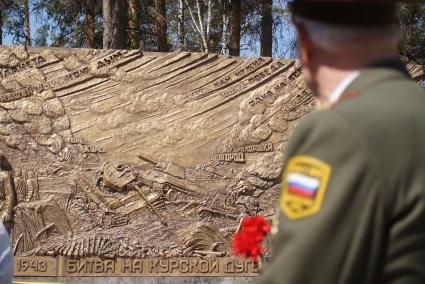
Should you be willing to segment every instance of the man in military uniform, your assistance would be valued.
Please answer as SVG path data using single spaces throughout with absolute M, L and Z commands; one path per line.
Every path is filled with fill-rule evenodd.
M 288 146 L 288 156 L 283 176 L 279 215 L 274 226 L 274 244 L 272 258 L 258 279 L 258 283 L 304 284 L 316 283 L 340 284 L 361 283 L 425 283 L 425 92 L 411 80 L 398 58 L 398 32 L 396 28 L 396 1 L 344 0 L 292 0 L 290 4 L 295 25 L 298 33 L 301 56 L 304 66 L 304 75 L 320 101 L 320 110 L 307 116 L 295 129 Z

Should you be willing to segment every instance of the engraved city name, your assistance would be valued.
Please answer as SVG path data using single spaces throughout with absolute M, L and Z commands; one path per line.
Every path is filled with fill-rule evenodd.
M 65 140 L 65 141 L 71 144 L 78 145 L 83 153 L 102 153 L 102 154 L 107 152 L 107 148 L 91 145 L 89 143 L 86 139 L 82 138 L 77 138 L 71 137 L 66 139 Z
M 264 144 L 252 145 L 251 145 L 243 147 L 237 147 L 232 150 L 235 152 L 247 153 L 260 152 L 273 152 L 274 150 L 273 143 L 262 143 Z
M 211 156 L 211 160 L 214 161 L 218 161 L 235 162 L 245 163 L 245 158 L 244 153 L 224 153 L 220 154 L 215 154 Z
M 106 148 L 102 147 L 95 146 L 91 145 L 82 145 L 83 147 L 83 152 L 86 153 L 105 153 L 107 152 Z
M 88 141 L 86 139 L 82 138 L 77 138 L 71 137 L 64 140 L 67 140 L 65 141 L 71 144 L 88 144 Z
M 214 161 L 219 161 L 246 163 L 245 157 L 245 153 L 251 153 L 258 152 L 256 153 L 269 152 L 273 152 L 274 150 L 273 143 L 262 143 L 264 144 L 251 145 L 243 147 L 236 147 L 232 149 L 232 152 L 214 154 L 211 156 L 211 160 Z

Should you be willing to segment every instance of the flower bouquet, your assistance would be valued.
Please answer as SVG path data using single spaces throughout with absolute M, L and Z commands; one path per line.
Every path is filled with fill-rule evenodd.
M 253 261 L 258 263 L 259 267 L 261 266 L 261 257 L 264 251 L 262 244 L 265 237 L 271 230 L 271 226 L 267 220 L 263 216 L 259 215 L 260 216 L 247 217 L 242 220 L 240 226 L 234 236 L 233 241 L 233 253 L 236 255 L 240 254 L 246 258 L 251 257 Z

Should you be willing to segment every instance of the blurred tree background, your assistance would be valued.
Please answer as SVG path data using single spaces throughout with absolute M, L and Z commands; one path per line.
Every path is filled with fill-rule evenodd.
M 140 49 L 146 51 L 170 51 L 179 50 L 218 53 L 219 54 L 284 57 L 297 57 L 296 38 L 286 7 L 286 0 L 114 0 L 0 0 L 0 45 L 5 38 L 8 43 L 36 46 L 108 48 L 119 48 Z M 401 4 L 399 10 L 402 40 L 399 47 L 403 61 L 425 65 L 425 4 Z
M 413 3 L 415 4 L 402 4 L 399 9 L 400 25 L 401 35 L 402 39 L 400 45 L 400 51 L 403 59 L 407 62 L 413 62 L 417 64 L 425 65 L 425 4 Z
M 294 56 L 295 34 L 290 24 L 290 19 L 285 7 L 285 0 L 132 0 L 0 0 L 0 45 L 6 38 L 7 44 L 23 44 L 29 46 L 40 46 L 88 48 L 118 48 L 141 49 L 147 51 L 167 51 L 182 50 L 237 55 L 256 55 L 282 57 Z

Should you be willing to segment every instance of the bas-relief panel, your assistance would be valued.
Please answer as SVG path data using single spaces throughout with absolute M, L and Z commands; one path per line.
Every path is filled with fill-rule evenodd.
M 0 48 L 0 147 L 3 157 L 0 173 L 3 179 L 0 195 L 1 216 L 10 231 L 16 258 L 15 267 L 16 275 L 75 276 L 112 275 L 146 276 L 205 275 L 254 275 L 258 270 L 251 261 L 232 257 L 231 239 L 243 216 L 261 214 L 270 219 L 275 214 L 279 197 L 279 180 L 288 136 L 299 119 L 315 107 L 315 100 L 302 81 L 299 61 L 265 58 L 243 58 L 182 52 L 164 54 L 117 50 L 63 49 L 27 49 L 17 46 Z

